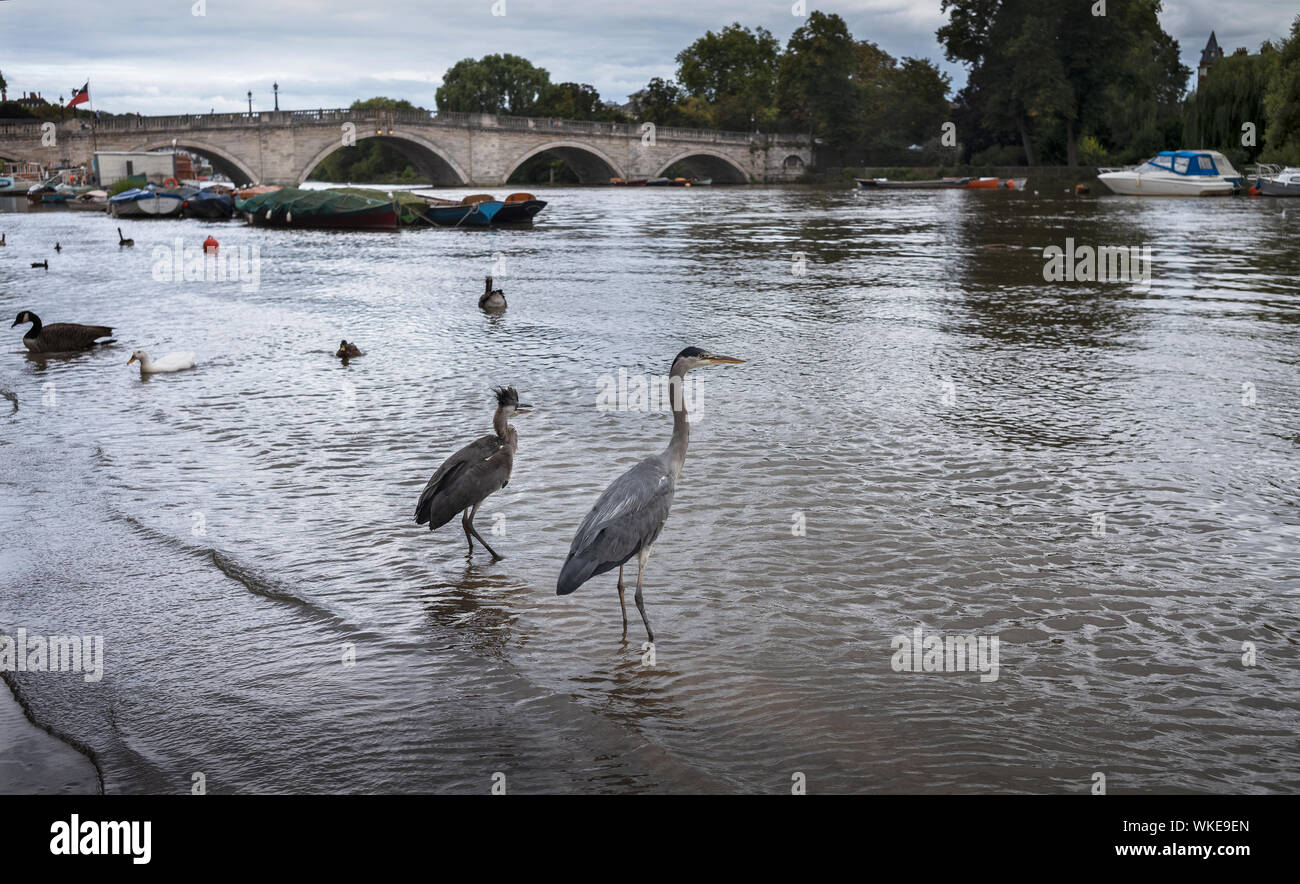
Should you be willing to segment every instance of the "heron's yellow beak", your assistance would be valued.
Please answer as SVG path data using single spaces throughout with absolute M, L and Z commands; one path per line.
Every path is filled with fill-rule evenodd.
M 515 409 L 515 414 L 525 414 L 530 412 L 533 410 L 533 406 L 529 404 L 518 404 Z
M 705 354 L 701 360 L 707 364 L 743 364 L 745 360 L 733 357 L 710 354 Z
M 132 356 L 128 361 L 128 366 L 136 361 L 136 357 Z

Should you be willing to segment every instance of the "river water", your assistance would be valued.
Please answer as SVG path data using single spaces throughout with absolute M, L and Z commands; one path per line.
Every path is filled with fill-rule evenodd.
M 1152 200 L 1001 192 L 861 193 L 790 188 L 554 189 L 534 229 L 345 233 L 272 231 L 215 221 L 122 222 L 135 248 L 118 248 L 115 220 L 98 214 L 1 206 L 0 312 L 114 326 L 116 344 L 71 358 L 28 358 L 15 328 L 2 351 L 0 412 L 0 632 L 104 637 L 105 677 L 19 671 L 9 678 L 39 723 L 93 753 L 107 792 L 187 792 L 200 773 L 209 792 L 488 792 L 499 772 L 511 792 L 788 792 L 801 773 L 809 792 L 1088 792 L 1101 772 L 1110 791 L 1277 792 L 1300 788 L 1300 564 L 1300 251 L 1300 208 L 1262 199 Z M 597 406 L 610 378 L 661 375 L 687 344 L 749 360 L 694 372 L 697 414 L 675 504 L 646 571 L 645 601 L 658 641 L 648 666 L 635 607 L 624 639 L 612 573 L 558 598 L 553 588 L 575 528 L 606 483 L 668 442 L 670 415 Z M 426 479 L 449 452 L 489 430 L 495 384 L 514 384 L 537 411 L 515 420 L 520 439 L 513 480 L 479 511 L 478 529 L 504 557 L 468 556 L 457 520 L 432 534 L 411 520 Z M 1044 280 L 1044 247 L 1151 247 L 1150 285 Z M 922 634 L 998 638 L 998 673 L 896 671 L 895 644 Z M 256 280 L 168 281 L 160 266 L 209 234 L 255 258 Z M 126 360 L 133 349 L 196 351 L 197 370 L 144 380 Z M 509 311 L 491 318 L 475 307 L 485 273 L 507 292 Z M 331 354 L 344 337 L 367 353 L 345 366 Z

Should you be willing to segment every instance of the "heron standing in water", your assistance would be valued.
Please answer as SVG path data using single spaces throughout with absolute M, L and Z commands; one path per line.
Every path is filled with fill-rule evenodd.
M 623 566 L 635 555 L 639 561 L 634 600 L 643 620 L 649 641 L 654 642 L 654 638 L 643 604 L 643 572 L 652 547 L 666 521 L 686 454 L 690 430 L 681 387 L 685 374 L 698 366 L 743 363 L 739 358 L 714 355 L 696 347 L 687 347 L 676 356 L 670 369 L 669 388 L 674 420 L 671 440 L 663 453 L 646 458 L 619 477 L 604 491 L 579 527 L 557 582 L 557 596 L 570 594 L 593 576 L 619 568 L 618 587 L 625 636 L 627 627 L 623 574 Z
M 498 403 L 493 420 L 494 433 L 483 436 L 465 446 L 448 458 L 431 477 L 420 497 L 415 510 L 416 524 L 428 524 L 431 531 L 449 522 L 458 512 L 462 513 L 462 523 L 472 556 L 473 538 L 477 538 L 495 560 L 501 558 L 478 533 L 473 525 L 473 519 L 484 499 L 507 485 L 512 471 L 514 455 L 517 447 L 517 431 L 508 423 L 512 416 L 529 412 L 533 406 L 521 404 L 515 387 L 493 388 Z

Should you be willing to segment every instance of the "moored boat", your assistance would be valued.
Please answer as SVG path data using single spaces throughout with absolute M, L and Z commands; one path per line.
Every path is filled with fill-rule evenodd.
M 649 179 L 645 178 L 624 179 L 618 177 L 610 178 L 610 184 L 616 186 L 646 186 Z
M 108 198 L 110 212 L 116 217 L 167 216 L 176 214 L 181 210 L 182 197 L 178 194 L 151 188 L 147 189 L 133 188 Z
M 547 205 L 546 201 L 538 200 L 532 193 L 519 192 L 508 195 L 502 206 L 492 218 L 492 223 L 497 224 L 520 223 L 529 223 Z
M 311 229 L 393 230 L 398 229 L 398 216 L 394 203 L 331 190 L 307 190 L 291 187 L 284 187 L 252 195 L 235 203 L 235 207 L 246 215 L 252 224 L 259 226 Z
M 1293 197 L 1300 196 L 1300 167 L 1292 167 L 1282 168 L 1275 166 L 1261 166 L 1260 172 L 1256 182 L 1261 194 L 1266 196 L 1285 197 Z
M 45 183 L 49 177 L 45 169 L 38 163 L 18 161 L 20 162 L 5 162 L 3 169 L 3 178 L 0 178 L 0 194 L 26 194 L 32 186 Z
M 1000 179 L 996 177 L 980 177 L 969 179 L 965 185 L 965 189 L 997 189 L 1000 183 Z
M 1114 193 L 1124 195 L 1175 196 L 1206 196 L 1231 194 L 1244 187 L 1244 179 L 1221 152 L 1207 150 L 1160 151 L 1155 157 L 1132 168 L 1100 168 L 1097 178 Z
M 184 215 L 188 217 L 226 219 L 233 217 L 234 203 L 229 195 L 212 190 L 202 189 L 186 197 L 183 201 L 182 207 Z
M 449 200 L 432 196 L 420 195 L 428 205 L 427 215 L 437 226 L 452 227 L 485 227 L 490 225 L 499 211 L 504 207 L 505 203 L 487 194 L 479 194 L 465 197 L 458 201 Z
M 108 196 L 105 190 L 91 190 L 82 193 L 67 201 L 65 205 L 72 210 L 105 212 L 108 207 Z
M 893 180 L 885 178 L 854 178 L 860 188 L 865 190 L 886 189 L 958 189 L 965 188 L 971 178 L 952 178 L 917 180 Z

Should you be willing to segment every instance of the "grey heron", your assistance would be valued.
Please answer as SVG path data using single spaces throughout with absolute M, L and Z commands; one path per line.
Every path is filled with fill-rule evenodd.
M 682 385 L 685 374 L 698 366 L 743 363 L 741 359 L 713 354 L 696 347 L 686 347 L 674 358 L 669 375 L 669 388 L 673 414 L 673 432 L 667 448 L 660 454 L 647 457 L 611 483 L 598 499 L 579 527 L 557 582 L 557 596 L 570 594 L 593 576 L 619 568 L 618 587 L 625 636 L 627 627 L 623 567 L 634 555 L 638 559 L 638 571 L 634 599 L 651 642 L 654 638 L 643 603 L 643 573 L 651 548 L 665 524 L 686 454 L 689 435 L 689 424 L 685 408 Z
M 430 479 L 420 497 L 415 510 L 416 524 L 428 524 L 431 531 L 449 522 L 458 512 L 462 513 L 462 523 L 472 556 L 473 539 L 477 538 L 495 560 L 501 558 L 478 533 L 473 525 L 473 519 L 484 499 L 507 485 L 512 471 L 517 444 L 517 431 L 508 423 L 512 416 L 529 412 L 533 406 L 519 403 L 518 392 L 512 387 L 494 388 L 497 404 L 493 420 L 493 433 L 478 438 L 447 458 Z
M 485 276 L 485 289 L 479 300 L 478 304 L 481 309 L 490 312 L 504 311 L 508 306 L 502 289 L 492 289 L 493 276 Z

